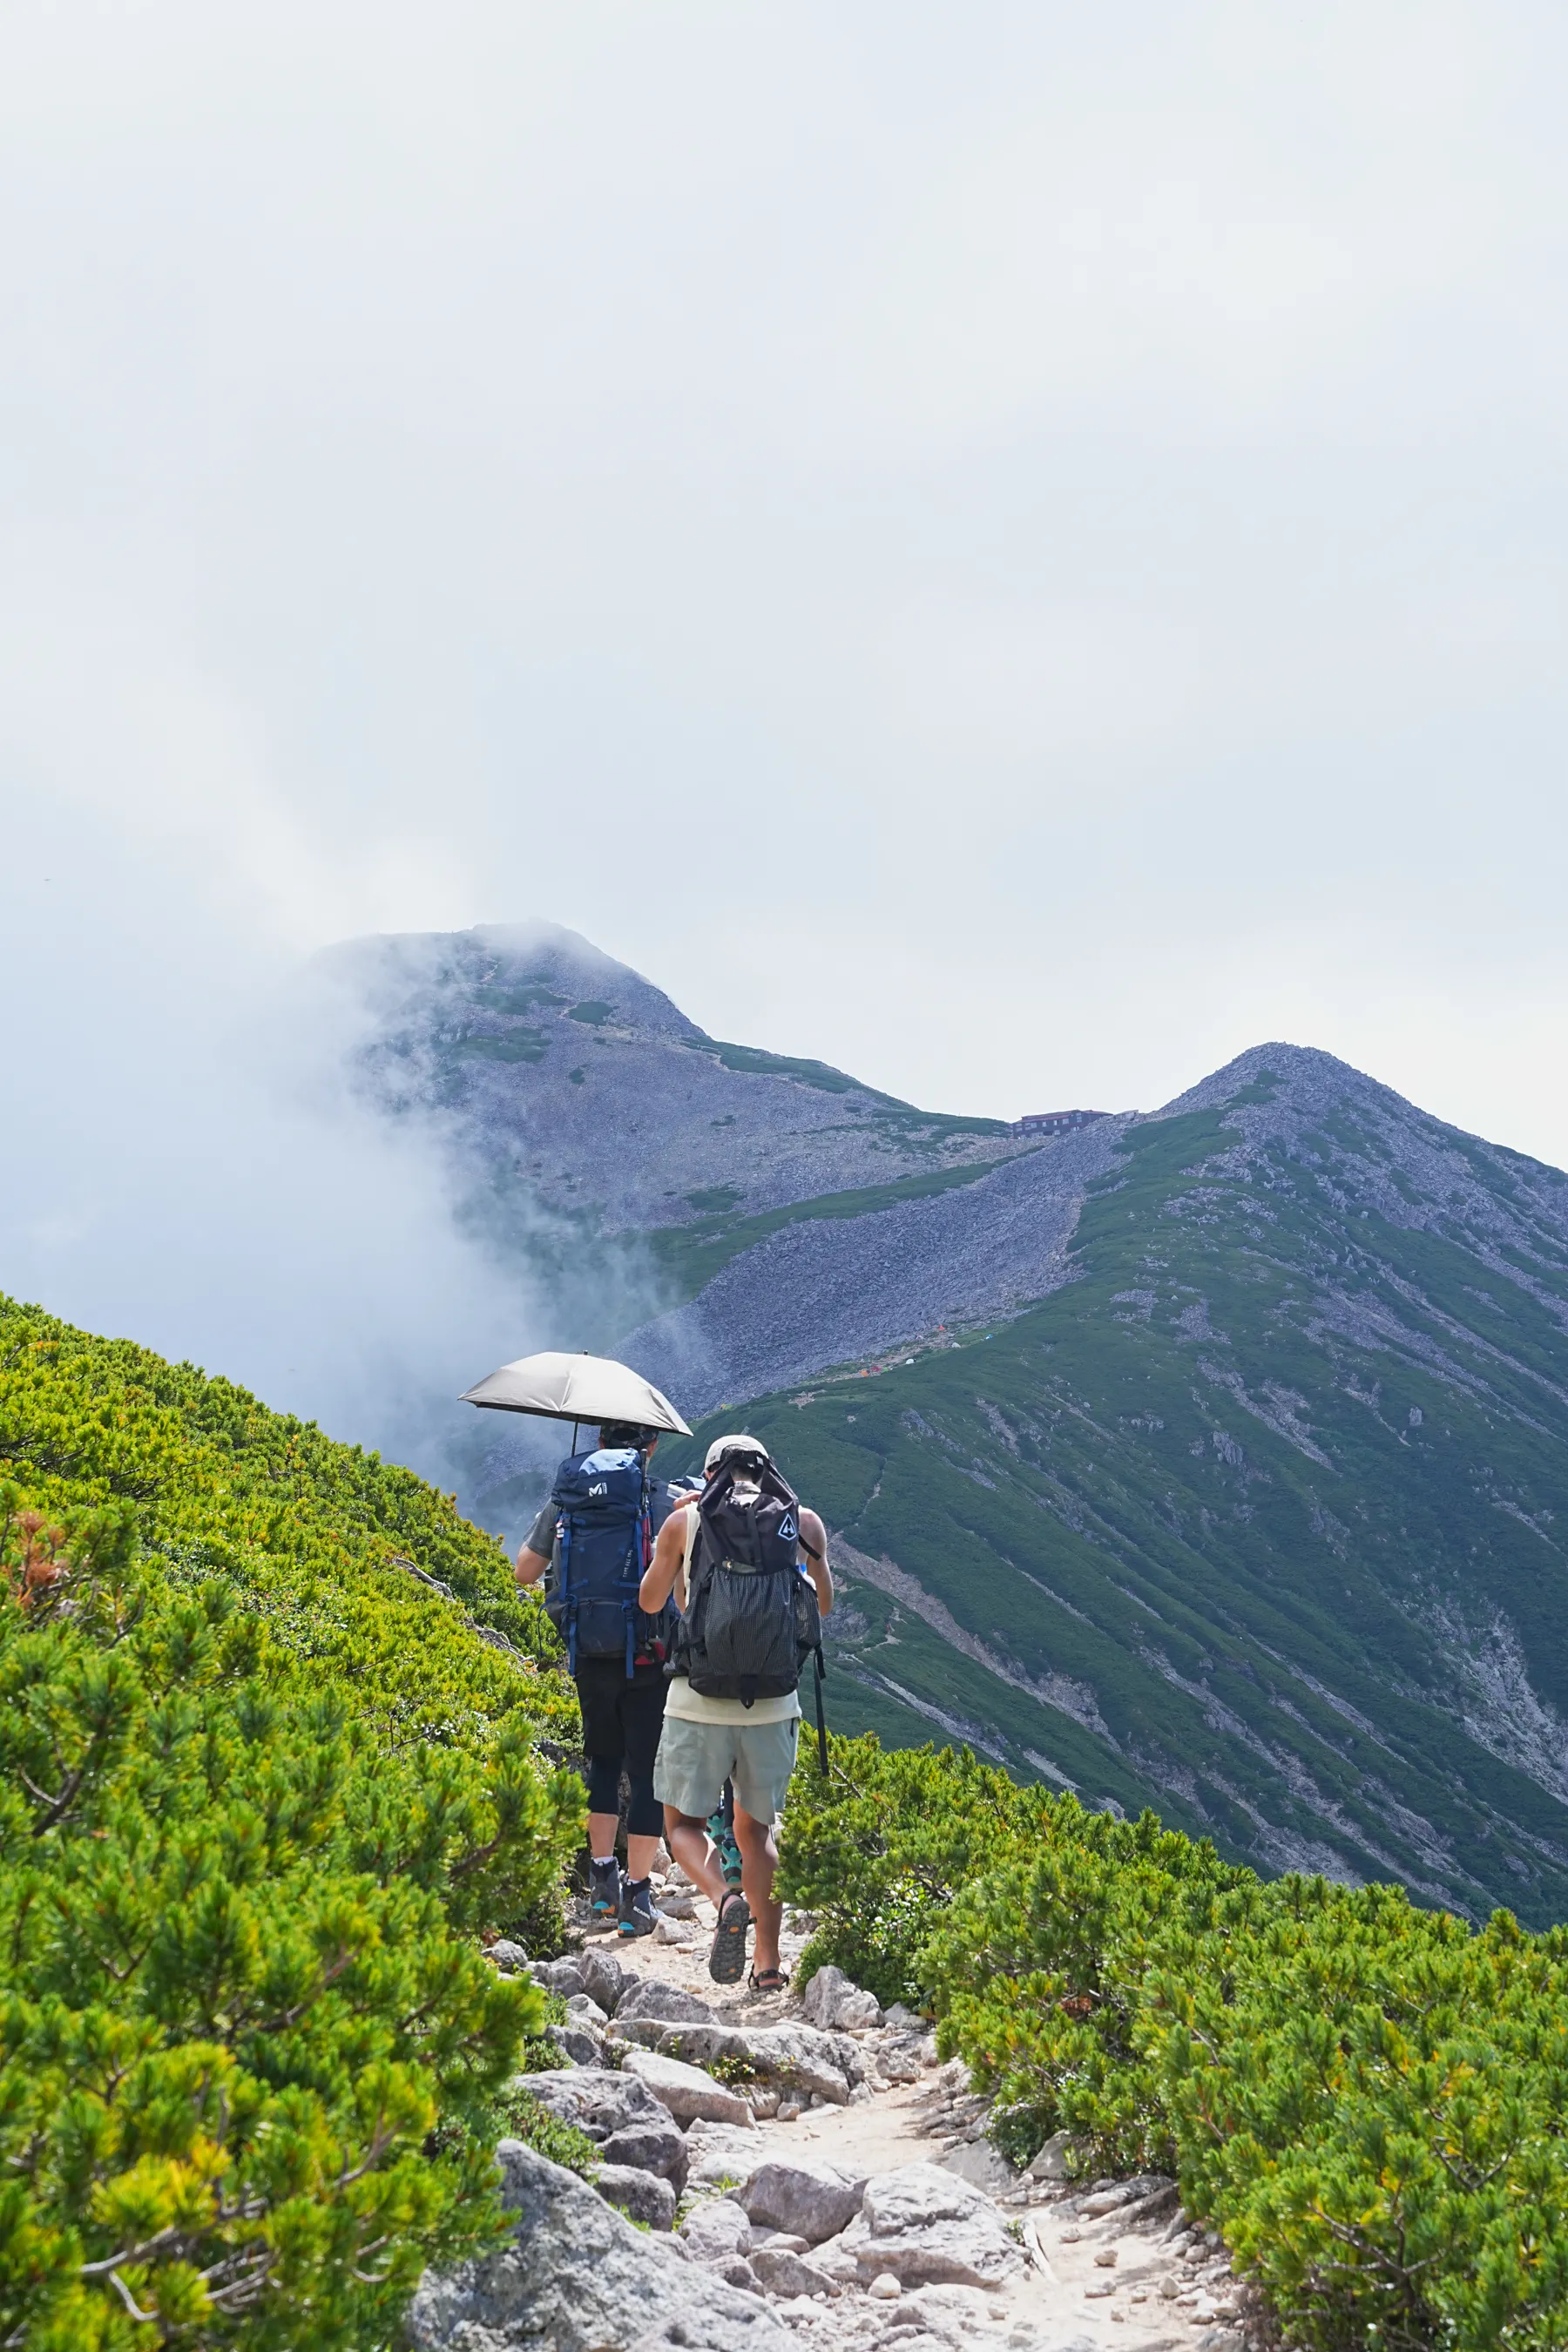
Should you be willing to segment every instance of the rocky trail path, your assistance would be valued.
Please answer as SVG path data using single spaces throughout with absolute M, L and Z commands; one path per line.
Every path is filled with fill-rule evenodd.
M 633 1942 L 578 1927 L 580 1948 L 533 1971 L 569 2000 L 561 2069 L 525 2078 L 537 2096 L 600 2142 L 605 2159 L 595 2189 L 514 2142 L 500 2155 L 521 2225 L 513 2250 L 421 2286 L 408 2331 L 419 2352 L 1253 2352 L 1267 2332 L 1221 2247 L 1187 2224 L 1173 2182 L 1158 2177 L 1079 2184 L 1017 2173 L 985 2139 L 985 2104 L 969 2094 L 961 2063 L 941 2064 L 925 2022 L 905 2010 L 887 2012 L 835 1970 L 822 1971 L 802 2000 L 715 1986 L 706 1970 L 713 1909 L 671 1873 L 658 1937 Z M 789 1969 L 806 1940 L 803 1923 L 786 1919 L 783 1960 Z

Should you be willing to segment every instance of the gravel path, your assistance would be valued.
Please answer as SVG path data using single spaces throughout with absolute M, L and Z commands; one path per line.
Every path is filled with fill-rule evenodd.
M 732 2150 L 735 2173 L 747 2176 L 764 2161 L 827 2162 L 854 2176 L 887 2174 L 911 2164 L 935 2164 L 987 2187 L 1000 2225 L 1016 2231 L 1027 2259 L 1010 2278 L 986 2290 L 949 2284 L 908 2288 L 895 2299 L 879 2300 L 857 2282 L 829 2300 L 780 2297 L 772 2307 L 805 2344 L 827 2352 L 935 2351 L 1062 2352 L 1242 2352 L 1255 2332 L 1223 2252 L 1187 2226 L 1170 2182 L 1047 2185 L 1008 2172 L 984 2138 L 984 2105 L 968 2095 L 961 2064 L 939 2065 L 928 2046 L 916 2081 L 875 2085 L 879 2033 L 858 2034 L 872 2072 L 847 2105 L 813 2104 L 795 2119 L 762 2118 L 748 2128 L 710 2126 Z M 789 1998 L 764 2000 L 712 1984 L 706 1968 L 713 1913 L 704 1897 L 692 1896 L 689 1943 L 613 1942 L 623 1967 L 696 1995 L 723 2021 L 746 2028 L 802 2018 L 801 2003 Z M 805 1936 L 786 1921 L 784 1964 L 796 1961 Z

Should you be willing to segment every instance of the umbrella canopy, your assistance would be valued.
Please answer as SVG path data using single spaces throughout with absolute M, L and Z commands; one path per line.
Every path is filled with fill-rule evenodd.
M 625 1364 L 584 1353 L 543 1352 L 506 1364 L 463 1394 L 461 1400 L 476 1406 L 579 1423 L 622 1422 L 689 1435 L 689 1427 L 661 1392 Z

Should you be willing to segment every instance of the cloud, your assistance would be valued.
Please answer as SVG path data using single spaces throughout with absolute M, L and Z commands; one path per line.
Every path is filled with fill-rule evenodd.
M 367 1364 L 467 1381 L 534 1315 L 445 1223 L 439 1142 L 375 1159 L 352 1107 L 300 1108 L 259 1032 L 294 961 L 334 938 L 552 914 L 649 973 L 713 1033 L 824 1057 L 908 1097 L 961 1110 L 1159 1103 L 1262 1036 L 1321 1045 L 1500 1140 L 1568 1160 L 1568 1114 L 1543 1084 L 1566 1018 L 1563 674 L 1568 173 L 1553 103 L 1568 35 L 1545 5 L 1329 6 L 1297 18 L 1226 5 L 792 7 L 318 5 L 11 10 L 0 26 L 0 204 L 27 227 L 0 255 L 9 356 L 0 397 L 0 814 L 7 858 L 7 998 L 25 1147 L 2 1175 L 5 1282 L 355 1423 Z

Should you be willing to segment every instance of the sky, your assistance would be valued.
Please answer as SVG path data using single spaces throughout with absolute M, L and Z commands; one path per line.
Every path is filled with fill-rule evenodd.
M 441 1174 L 415 1138 L 393 1166 L 279 1026 L 300 960 L 342 937 L 552 917 L 641 970 L 715 1034 L 826 1059 L 925 1106 L 1004 1116 L 1073 1104 L 1152 1108 L 1247 1045 L 1277 1036 L 1333 1051 L 1459 1125 L 1565 1164 L 1568 525 L 1568 152 L 1560 122 L 1568 20 L 1548 6 L 972 0 L 972 5 L 405 0 L 10 0 L 0 38 L 0 783 L 13 1139 L 0 1188 L 0 1286 L 288 1387 L 294 1318 L 331 1315 L 338 1388 L 425 1347 L 426 1301 L 467 1297 L 454 1362 L 527 1319 L 459 1251 L 402 1280 Z M 237 1232 L 268 1309 L 234 1307 Z

